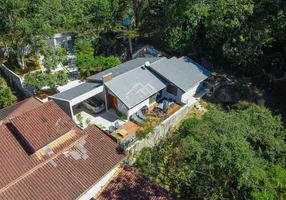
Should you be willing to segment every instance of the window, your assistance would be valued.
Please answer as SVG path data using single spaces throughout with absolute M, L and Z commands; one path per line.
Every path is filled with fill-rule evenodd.
M 153 95 L 149 98 L 149 104 L 151 104 L 162 97 L 162 90 L 157 93 Z
M 168 85 L 167 88 L 167 92 L 175 96 L 177 96 L 177 88 L 176 87 L 172 85 Z

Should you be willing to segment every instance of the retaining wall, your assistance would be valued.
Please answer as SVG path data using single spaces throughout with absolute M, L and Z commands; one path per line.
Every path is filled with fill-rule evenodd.
M 170 130 L 178 124 L 187 114 L 189 110 L 196 102 L 194 102 L 194 103 L 190 105 L 186 104 L 182 108 L 165 120 L 159 125 L 155 127 L 153 132 L 148 134 L 148 136 L 144 139 L 136 141 L 136 142 L 126 149 L 126 150 L 129 154 L 128 160 L 129 164 L 134 162 L 134 155 L 144 149 L 142 148 L 155 146 L 159 141 L 169 135 L 171 131 Z
M 13 72 L 13 71 L 7 68 L 4 64 L 0 63 L 0 68 L 3 72 L 7 78 L 10 84 L 14 86 L 16 88 L 20 90 L 24 93 L 26 97 L 29 97 L 33 95 L 23 87 L 23 83 L 21 77 Z

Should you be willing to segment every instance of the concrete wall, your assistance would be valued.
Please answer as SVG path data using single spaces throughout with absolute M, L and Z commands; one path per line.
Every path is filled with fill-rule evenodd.
M 23 92 L 26 97 L 30 97 L 33 95 L 30 92 L 23 87 L 23 83 L 21 77 L 16 74 L 5 66 L 4 64 L 0 63 L 0 68 L 8 79 L 11 85 L 12 85 Z
M 117 166 L 106 175 L 98 182 L 90 188 L 83 194 L 79 197 L 76 199 L 81 200 L 89 200 L 97 194 L 102 188 L 110 179 L 115 173 L 118 169 L 119 165 Z
M 128 107 L 119 99 L 117 99 L 118 105 L 117 109 L 122 113 L 126 115 L 127 117 L 128 113 Z
M 133 107 L 134 108 L 129 109 L 127 117 L 128 117 L 128 120 L 130 116 L 135 113 L 139 110 L 144 106 L 147 105 L 145 106 L 149 106 L 149 98 L 147 98 L 147 99 Z
M 177 89 L 177 94 L 176 96 L 167 92 L 167 87 L 163 89 L 163 96 L 168 99 L 169 98 L 171 98 L 177 102 L 175 103 L 180 103 L 178 104 L 182 103 L 181 100 L 182 94 L 183 96 L 183 91 L 178 88 Z
M 133 164 L 134 160 L 134 158 L 133 160 L 135 154 L 140 152 L 143 148 L 148 147 L 155 146 L 158 142 L 169 134 L 171 129 L 174 127 L 185 117 L 189 110 L 196 102 L 193 102 L 193 104 L 189 106 L 188 104 L 185 105 L 179 110 L 156 127 L 154 129 L 153 133 L 149 133 L 148 137 L 144 139 L 136 141 L 136 142 L 126 149 L 126 150 L 129 154 L 128 161 Z
M 202 83 L 203 82 L 199 83 L 192 88 L 181 96 L 181 102 L 185 103 L 189 102 L 187 101 L 192 98 L 196 93 L 196 92 Z
M 72 108 L 70 104 L 70 102 L 64 100 L 53 98 L 55 97 L 48 97 L 48 100 L 53 100 L 62 110 L 72 118 L 73 118 L 73 113 Z

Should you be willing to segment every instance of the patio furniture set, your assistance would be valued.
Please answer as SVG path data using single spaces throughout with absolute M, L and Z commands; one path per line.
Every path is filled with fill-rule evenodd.
M 115 124 L 110 126 L 109 127 L 107 131 L 110 133 L 112 133 L 119 129 L 121 126 L 119 122 L 115 122 Z
M 171 109 L 174 106 L 175 102 L 173 99 L 169 98 L 168 100 L 164 100 L 155 107 L 153 111 L 158 115 L 161 113 L 162 113 L 166 115 L 170 107 Z M 141 125 L 143 125 L 144 124 L 144 120 L 148 119 L 147 118 L 144 114 L 148 112 L 148 108 L 146 105 L 143 107 L 138 111 L 131 116 L 131 120 L 132 120 Z

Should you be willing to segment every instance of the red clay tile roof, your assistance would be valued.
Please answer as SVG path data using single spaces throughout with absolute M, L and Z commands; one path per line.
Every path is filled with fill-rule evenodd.
M 0 156 L 1 160 L 0 169 L 0 200 L 36 199 L 47 200 L 65 200 L 76 199 L 121 162 L 127 156 L 117 151 L 117 144 L 110 139 L 107 135 L 94 125 L 83 131 L 76 130 L 76 135 L 79 136 L 66 141 L 59 146 L 58 149 L 52 149 L 55 153 L 50 156 L 46 155 L 41 159 L 35 154 L 28 156 L 28 155 L 7 127 L 7 125 L 0 126 Z M 84 146 L 87 150 L 87 155 L 89 156 L 86 160 L 82 159 L 76 160 L 69 156 L 64 155 L 63 152 L 68 152 L 75 151 L 81 154 L 75 147 L 84 137 L 85 142 Z M 50 162 L 51 158 L 57 165 L 55 168 Z
M 99 200 L 139 200 L 143 199 L 154 200 L 173 200 L 177 198 L 172 197 L 168 191 L 154 183 L 145 176 L 133 168 L 129 166 L 121 166 L 121 170 L 117 176 L 111 180 L 107 186 L 98 195 L 96 199 Z
M 4 123 L 7 123 L 9 120 L 9 118 L 15 117 L 20 115 L 24 113 L 37 107 L 42 105 L 42 103 L 38 100 L 33 97 L 31 97 L 29 98 L 24 100 L 6 108 L 0 110 L 0 120 L 3 120 Z
M 10 121 L 16 129 L 18 133 L 22 138 L 32 152 L 34 152 L 53 141 L 59 138 L 67 133 L 71 131 L 72 127 L 76 127 L 76 125 L 72 119 L 61 109 L 57 105 L 55 102 L 52 101 L 45 103 L 40 106 L 14 118 L 10 119 Z

